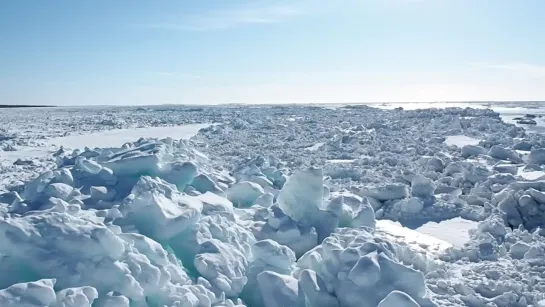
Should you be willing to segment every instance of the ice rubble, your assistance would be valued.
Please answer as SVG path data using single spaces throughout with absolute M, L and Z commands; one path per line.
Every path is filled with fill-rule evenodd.
M 118 151 L 96 149 L 92 156 L 88 151 L 61 156 L 58 170 L 46 172 L 26 185 L 21 195 L 3 207 L 0 230 L 2 266 L 17 268 L 1 282 L 7 288 L 1 305 L 25 303 L 31 306 L 90 306 L 96 300 L 101 305 L 130 303 L 135 306 L 233 306 L 241 303 L 239 296 L 254 306 L 285 306 L 287 300 L 299 301 L 298 288 L 302 288 L 306 300 L 315 301 L 326 293 L 312 293 L 310 285 L 303 285 L 292 275 L 296 265 L 296 254 L 302 255 L 316 246 L 336 229 L 341 219 L 348 225 L 364 226 L 371 230 L 374 225 L 374 211 L 368 203 L 345 205 L 342 196 L 328 206 L 324 206 L 322 172 L 317 169 L 297 173 L 289 178 L 278 194 L 277 202 L 269 208 L 255 205 L 249 216 L 237 212 L 228 198 L 248 200 L 248 191 L 254 191 L 254 185 L 235 183 L 224 192 L 209 184 L 210 191 L 192 196 L 179 191 L 190 187 L 198 173 L 207 169 L 206 160 L 186 143 L 156 140 L 145 143 L 141 141 Z M 334 293 L 325 295 L 330 302 L 337 302 Z M 184 169 L 172 175 L 172 164 Z M 250 204 L 239 201 L 236 206 L 246 209 Z M 181 156 L 192 161 L 179 163 Z M 251 197 L 253 202 L 265 193 Z M 309 280 L 308 274 L 316 274 L 309 271 L 302 280 Z M 110 190 L 117 191 L 107 198 Z M 292 247 L 295 251 L 275 241 Z
M 191 141 L 165 139 L 141 139 L 118 148 L 98 148 L 55 153 L 56 167 L 0 197 L 0 270 L 5 273 L 0 279 L 0 305 L 5 306 L 332 306 L 540 306 L 545 300 L 541 268 L 545 263 L 545 241 L 540 234 L 545 214 L 545 182 L 525 180 L 520 174 L 525 170 L 539 171 L 545 138 L 503 123 L 495 113 L 485 110 L 458 109 L 409 111 L 388 111 L 359 106 L 339 109 L 273 107 L 237 109 L 237 120 L 230 121 L 232 110 L 204 109 L 226 123 L 205 128 Z M 421 242 L 416 245 L 377 226 L 377 219 L 391 219 L 410 226 L 459 216 L 481 222 L 466 246 L 435 249 Z M 305 115 L 289 120 L 284 116 L 294 111 Z M 466 144 L 453 144 L 452 139 L 465 139 Z M 351 163 L 326 163 L 337 158 Z M 448 138 L 444 135 L 468 137 Z

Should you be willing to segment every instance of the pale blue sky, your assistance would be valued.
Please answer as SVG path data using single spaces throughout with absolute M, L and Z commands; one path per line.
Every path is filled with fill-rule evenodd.
M 67 105 L 180 103 L 185 104 L 225 103 L 312 103 L 329 102 L 504 100 L 545 100 L 545 0 L 303 0 L 281 1 L 204 0 L 184 1 L 101 0 L 87 1 L 61 0 L 2 0 L 0 4 L 0 104 L 19 103 Z

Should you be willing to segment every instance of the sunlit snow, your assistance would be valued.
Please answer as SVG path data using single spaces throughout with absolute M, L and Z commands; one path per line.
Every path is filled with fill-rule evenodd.
M 131 142 L 141 138 L 162 138 L 169 137 L 177 139 L 188 139 L 197 133 L 199 129 L 209 126 L 208 124 L 195 124 L 191 125 L 158 127 L 151 127 L 131 129 L 119 129 L 103 131 L 81 135 L 71 135 L 48 140 L 47 144 L 59 146 L 63 146 L 67 148 L 76 149 L 83 149 L 86 147 L 92 148 L 97 147 L 114 147 L 127 142 Z
M 8 110 L 0 114 L 0 244 L 0 307 L 147 307 L 215 307 L 321 307 L 490 306 L 502 307 L 545 306 L 545 231 L 545 135 L 541 134 L 545 107 L 535 103 L 400 104 L 317 106 L 211 107 L 165 106 L 134 108 L 65 108 Z
M 458 217 L 453 219 L 442 221 L 438 223 L 436 222 L 429 222 L 416 229 L 416 231 L 433 237 L 437 239 L 443 240 L 449 243 L 453 246 L 460 247 L 469 242 L 471 238 L 470 239 L 469 231 L 477 228 L 478 223 L 473 221 L 467 220 Z
M 477 145 L 479 144 L 479 140 L 467 136 L 461 135 L 453 135 L 451 136 L 446 136 L 446 138 L 445 143 L 450 146 L 455 146 L 462 147 L 466 145 Z

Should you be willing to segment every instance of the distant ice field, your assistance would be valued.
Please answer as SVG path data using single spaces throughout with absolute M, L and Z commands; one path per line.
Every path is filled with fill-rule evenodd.
M 164 138 L 169 137 L 177 139 L 188 139 L 195 135 L 199 129 L 209 126 L 209 124 L 190 124 L 190 125 L 138 128 L 116 129 L 88 133 L 76 134 L 49 139 L 45 143 L 49 146 L 77 149 L 101 147 L 115 147 L 127 142 L 133 142 L 140 138 Z M 476 103 L 464 103 L 436 102 L 434 103 L 391 103 L 369 104 L 370 106 L 387 109 L 402 108 L 408 110 L 425 109 L 430 108 L 467 107 L 484 109 L 489 108 L 500 114 L 503 120 L 509 123 L 514 123 L 513 118 L 523 116 L 527 114 L 545 115 L 545 105 L 533 104 L 527 104 L 523 106 L 517 104 L 501 103 L 490 104 Z M 468 231 L 475 228 L 475 223 L 461 218 L 451 220 L 438 223 L 430 222 L 416 229 L 419 232 L 437 238 L 455 246 L 461 246 L 469 240 Z M 45 147 L 30 147 L 16 152 L 4 152 L 0 154 L 0 161 L 12 163 L 19 158 L 33 158 L 46 156 L 49 152 Z M 478 144 L 479 140 L 463 135 L 446 136 L 445 144 L 460 146 Z M 527 131 L 545 132 L 545 122 L 540 121 L 536 126 L 523 125 Z M 533 172 L 521 173 L 525 179 L 534 180 L 543 177 L 545 172 Z M 350 159 L 334 159 L 327 162 L 332 163 L 350 163 L 354 161 Z M 414 231 L 398 224 L 396 231 Z M 320 143 L 306 149 L 315 150 L 324 144 Z M 412 241 L 418 241 L 420 237 L 414 237 Z
M 82 149 L 86 147 L 92 148 L 97 147 L 114 147 L 119 146 L 127 142 L 132 142 L 142 138 L 164 138 L 169 137 L 177 139 L 188 139 L 195 135 L 199 129 L 204 128 L 209 126 L 209 124 L 189 124 L 191 125 L 140 128 L 107 130 L 98 132 L 78 135 L 71 135 L 63 137 L 55 138 L 48 140 L 46 144 L 57 146 L 61 146 L 72 149 Z
M 545 116 L 545 102 L 492 102 L 488 103 L 480 102 L 432 102 L 428 103 L 372 103 L 367 105 L 379 108 L 388 109 L 393 109 L 401 107 L 406 110 L 411 110 L 433 108 L 447 108 L 452 107 L 485 109 L 487 108 L 499 113 L 502 119 L 507 123 L 511 123 L 516 124 L 513 118 L 522 117 L 527 114 L 529 114 Z M 545 118 L 536 118 L 537 125 L 522 125 L 527 131 L 534 132 L 545 133 Z
M 369 104 L 370 106 L 388 109 L 402 108 L 408 110 L 435 108 L 462 107 L 478 108 L 482 109 L 489 108 L 499 113 L 501 117 L 505 122 L 515 124 L 514 118 L 523 116 L 527 114 L 541 115 L 545 116 L 545 103 L 492 103 L 488 104 L 480 103 L 407 103 Z M 468 242 L 469 238 L 468 231 L 476 228 L 476 223 L 472 221 L 467 220 L 458 217 L 454 219 L 438 223 L 430 222 L 416 229 L 419 232 L 445 241 L 455 246 L 459 247 Z M 459 135 L 454 136 L 446 136 L 445 143 L 461 147 L 465 145 L 476 145 L 480 141 L 467 136 Z M 537 125 L 518 125 L 524 127 L 528 132 L 545 133 L 545 119 L 536 119 Z M 521 176 L 528 180 L 535 180 L 545 178 L 545 173 L 542 171 L 534 172 L 521 172 Z

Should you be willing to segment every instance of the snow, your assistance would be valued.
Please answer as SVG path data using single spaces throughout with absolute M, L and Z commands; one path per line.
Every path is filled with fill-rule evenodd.
M 402 307 L 400 306 L 407 307 L 419 307 L 418 303 L 414 301 L 411 297 L 404 293 L 399 291 L 392 291 L 386 298 L 381 301 L 377 307 L 398 307 L 396 306 Z
M 461 147 L 469 145 L 475 146 L 479 144 L 479 140 L 478 140 L 474 138 L 463 135 L 452 135 L 450 136 L 446 136 L 445 139 L 445 143 L 449 146 L 457 146 L 461 148 Z
M 261 196 L 265 194 L 263 188 L 259 185 L 255 183 L 246 181 L 242 181 L 237 183 L 230 188 L 226 191 L 226 195 L 227 199 L 228 199 L 239 207 L 249 207 Z
M 528 162 L 534 164 L 539 164 L 537 165 L 544 164 L 545 164 L 545 149 L 539 148 L 538 149 L 532 150 L 529 155 L 528 158 Z
M 408 197 L 409 193 L 409 189 L 406 185 L 396 184 L 392 184 L 381 187 L 377 187 L 363 190 L 358 193 L 362 196 L 370 197 L 377 200 L 382 201 L 401 199 Z
M 545 136 L 539 133 L 541 117 L 531 117 L 537 123 L 526 129 L 491 110 L 496 106 L 458 105 L 471 108 L 442 108 L 454 105 L 414 105 L 394 110 L 351 105 L 324 109 L 312 106 L 214 107 L 199 108 L 179 106 L 142 108 L 54 109 L 22 112 L 11 109 L 0 115 L 5 125 L 0 144 L 0 306 L 176 306 L 209 307 L 306 306 L 373 307 L 408 306 L 541 306 L 545 300 L 545 279 L 541 274 L 545 261 L 545 173 L 542 167 Z M 536 109 L 508 107 L 506 111 L 541 114 L 538 105 Z
M 451 244 L 456 247 L 461 247 L 470 241 L 469 231 L 477 228 L 477 222 L 471 221 L 458 217 L 456 218 L 439 222 L 440 223 L 433 222 L 429 222 L 423 225 L 415 230 L 424 234 L 429 235 L 435 238 L 443 240 Z
M 7 288 L 0 291 L 0 301 L 3 306 L 10 307 L 23 306 L 27 307 L 34 306 L 47 306 L 54 303 L 56 300 L 56 295 L 53 289 L 56 280 L 48 279 L 50 280 L 39 280 L 35 282 L 15 284 Z
M 60 147 L 61 146 L 72 149 L 79 149 L 101 147 L 101 148 L 116 147 L 128 142 L 132 142 L 141 138 L 161 138 L 170 137 L 178 139 L 187 139 L 196 134 L 200 129 L 210 126 L 207 124 L 193 124 L 189 125 L 160 127 L 151 127 L 131 129 L 121 129 L 109 130 L 81 135 L 72 135 L 49 139 L 46 144 Z
M 303 222 L 307 221 L 313 223 L 321 206 L 323 199 L 323 175 L 321 169 L 309 169 L 309 170 L 297 172 L 288 179 L 278 196 L 278 201 L 279 207 L 284 213 L 297 222 Z
M 519 171 L 518 176 L 525 180 L 532 181 L 540 180 L 545 179 L 545 172 L 543 171 L 533 171 L 529 172 L 520 172 Z
M 423 201 L 418 198 L 407 198 L 409 199 L 404 199 L 399 202 L 401 212 L 407 214 L 416 214 L 420 212 L 424 207 L 424 205 Z
M 418 174 L 418 175 L 414 176 L 411 183 L 411 192 L 412 196 L 419 197 L 424 199 L 427 198 L 431 198 L 434 194 L 436 188 L 435 184 L 431 179 L 427 178 L 422 175 Z
M 312 151 L 316 151 L 320 149 L 320 148 L 324 146 L 324 143 L 318 143 L 316 144 L 305 148 L 305 150 Z
M 257 276 L 259 287 L 262 294 L 265 307 L 273 307 L 296 306 L 298 299 L 298 281 L 294 278 L 290 276 L 278 274 L 270 271 L 264 271 Z
M 134 198 L 122 204 L 119 209 L 127 222 L 136 226 L 140 232 L 150 237 L 162 240 L 167 240 L 184 231 L 196 223 L 200 216 L 203 206 L 202 202 L 197 199 L 182 195 L 172 195 L 168 197 L 160 192 L 152 191 L 146 191 L 142 193 L 139 191 L 135 191 Z
M 378 234 L 385 234 L 386 236 L 395 237 L 399 240 L 406 243 L 411 244 L 418 246 L 423 246 L 432 250 L 439 251 L 443 251 L 453 246 L 450 242 L 443 240 L 431 235 L 426 234 L 425 232 L 420 230 L 416 231 L 402 226 L 398 223 L 393 222 L 388 220 L 378 220 L 377 223 L 377 230 Z

